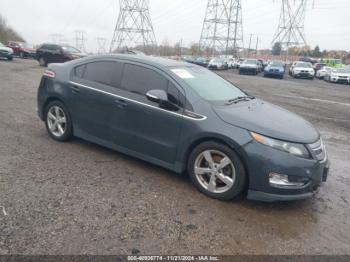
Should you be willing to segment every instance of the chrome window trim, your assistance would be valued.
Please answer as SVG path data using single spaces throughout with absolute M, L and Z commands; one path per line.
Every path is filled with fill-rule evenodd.
M 105 94 L 128 101 L 141 105 L 151 108 L 155 109 L 175 115 L 179 117 L 180 117 L 196 121 L 203 121 L 207 119 L 207 117 L 202 115 L 200 115 L 194 112 L 190 112 L 192 113 L 201 117 L 201 118 L 198 119 L 194 118 L 181 114 L 174 112 L 173 112 L 157 107 L 144 103 L 128 98 L 111 93 L 98 89 L 72 81 L 70 81 L 70 84 L 75 85 L 98 92 Z

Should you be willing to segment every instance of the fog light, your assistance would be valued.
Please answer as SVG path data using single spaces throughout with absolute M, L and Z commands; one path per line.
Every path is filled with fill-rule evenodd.
M 274 173 L 270 173 L 269 178 L 269 182 L 271 186 L 276 187 L 302 187 L 306 185 L 309 181 L 309 179 L 307 178 L 302 177 L 298 178 L 294 176 L 292 177 L 287 176 L 289 175 L 285 175 Z

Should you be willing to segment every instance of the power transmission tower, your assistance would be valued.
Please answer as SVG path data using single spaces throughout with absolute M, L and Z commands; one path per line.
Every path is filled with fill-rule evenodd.
M 156 38 L 154 32 L 153 26 L 151 20 L 149 9 L 149 0 L 119 0 L 120 5 L 120 9 L 118 19 L 113 36 L 110 48 L 110 52 L 113 52 L 114 50 L 129 49 L 135 47 L 141 46 L 144 52 L 153 52 L 157 45 Z
M 85 38 L 86 33 L 83 31 L 75 31 L 75 36 L 76 36 L 75 38 L 76 48 L 84 52 L 86 52 L 85 44 L 86 40 L 86 36 Z
M 305 17 L 308 0 L 282 0 L 281 12 L 279 22 L 278 28 L 272 42 L 272 46 L 276 43 L 280 43 L 282 45 L 282 49 L 285 49 L 288 54 L 289 47 L 294 46 L 303 46 L 307 45 L 305 36 L 304 27 Z
M 98 54 L 103 54 L 107 53 L 106 45 L 107 43 L 107 39 L 105 38 L 97 38 L 98 50 Z
M 208 0 L 208 3 L 205 17 L 200 41 L 199 46 L 200 46 L 200 50 L 210 52 L 212 56 L 217 53 L 221 54 L 230 55 L 237 57 L 239 56 L 239 52 L 243 47 L 243 34 L 242 9 L 241 0 Z

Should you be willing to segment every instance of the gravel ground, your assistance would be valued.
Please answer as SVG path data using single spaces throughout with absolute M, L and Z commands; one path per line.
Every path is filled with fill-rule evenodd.
M 246 254 L 350 254 L 350 133 L 350 86 L 330 84 L 319 80 L 296 80 L 288 77 L 284 80 L 266 79 L 260 76 L 240 76 L 233 71 L 221 72 L 223 76 L 253 95 L 282 106 L 303 116 L 314 124 L 324 136 L 332 165 L 329 180 L 313 199 L 298 202 L 269 204 L 249 201 L 243 199 L 233 202 L 220 202 L 203 196 L 194 189 L 185 175 L 178 175 L 158 167 L 78 139 L 68 143 L 58 143 L 49 138 L 42 123 L 36 115 L 36 92 L 43 70 L 35 61 L 15 59 L 12 63 L 0 60 L 0 254 L 105 254 L 210 254 L 221 255 Z

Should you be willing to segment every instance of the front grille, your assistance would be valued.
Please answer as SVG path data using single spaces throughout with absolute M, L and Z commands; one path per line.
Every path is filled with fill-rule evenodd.
M 323 139 L 321 139 L 316 142 L 317 143 L 311 144 L 309 145 L 311 149 L 315 154 L 318 161 L 323 162 L 325 162 L 327 159 L 327 154 L 326 149 L 322 140 Z
M 0 53 L 5 54 L 9 54 L 9 52 L 5 50 L 0 50 Z

